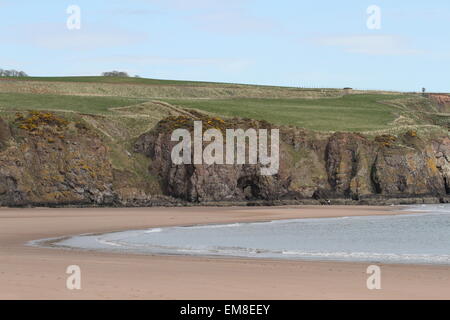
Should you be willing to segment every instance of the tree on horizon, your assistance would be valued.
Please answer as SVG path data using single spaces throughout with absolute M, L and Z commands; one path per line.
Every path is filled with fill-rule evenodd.
M 28 75 L 23 71 L 18 71 L 13 69 L 9 70 L 5 70 L 0 68 L 0 77 L 27 77 Z
M 129 74 L 126 72 L 121 71 L 117 71 L 113 70 L 113 71 L 108 72 L 104 72 L 103 71 L 102 76 L 107 77 L 129 77 Z

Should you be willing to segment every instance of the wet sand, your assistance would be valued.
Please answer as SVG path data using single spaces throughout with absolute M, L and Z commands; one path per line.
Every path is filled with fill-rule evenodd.
M 399 214 L 395 207 L 302 206 L 298 207 L 239 207 L 217 208 L 212 207 L 115 209 L 101 208 L 67 209 L 0 209 L 0 299 L 450 299 L 450 266 L 412 265 L 381 265 L 382 275 L 382 289 L 370 291 L 366 286 L 368 263 L 257 260 L 228 258 L 210 258 L 179 256 L 158 256 L 123 254 L 31 247 L 25 244 L 32 240 L 90 233 L 98 233 L 169 226 L 259 221 L 282 219 Z M 82 289 L 78 291 L 71 291 L 66 288 L 66 268 L 70 265 L 77 265 L 81 267 Z

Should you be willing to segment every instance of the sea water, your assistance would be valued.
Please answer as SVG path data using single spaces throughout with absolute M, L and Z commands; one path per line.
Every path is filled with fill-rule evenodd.
M 355 217 L 301 219 L 254 223 L 240 223 L 217 225 L 157 228 L 152 229 L 121 232 L 98 235 L 85 235 L 72 237 L 55 243 L 56 246 L 82 249 L 116 251 L 131 253 L 185 255 L 220 256 L 230 257 L 318 260 L 396 263 L 450 264 L 450 205 L 424 205 L 404 208 L 409 211 L 417 211 L 417 214 Z

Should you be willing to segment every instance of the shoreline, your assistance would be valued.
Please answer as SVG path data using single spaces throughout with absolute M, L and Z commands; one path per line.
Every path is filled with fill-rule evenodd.
M 450 196 L 420 195 L 410 195 L 402 197 L 400 196 L 395 197 L 373 196 L 363 197 L 358 200 L 347 198 L 313 199 L 315 198 L 294 199 L 272 200 L 225 201 L 217 201 L 191 202 L 175 198 L 171 198 L 133 203 L 134 202 L 116 203 L 108 205 L 86 202 L 62 203 L 28 202 L 21 204 L 0 206 L 0 209 L 30 209 L 41 208 L 56 209 L 107 208 L 111 209 L 118 208 L 124 209 L 129 208 L 169 208 L 192 207 L 270 207 L 309 206 L 350 206 L 373 207 L 406 206 L 442 204 L 450 203 Z
M 186 225 L 221 224 L 243 222 L 258 222 L 289 219 L 314 218 L 326 218 L 351 216 L 411 214 L 411 211 L 399 211 L 399 207 L 335 206 L 291 206 L 287 207 L 209 207 L 181 208 L 49 209 L 45 208 L 27 209 L 0 209 L 0 299 L 7 299 L 384 299 L 407 298 L 443 299 L 450 298 L 450 287 L 443 285 L 443 279 L 450 279 L 450 266 L 434 265 L 382 264 L 384 285 L 382 290 L 376 292 L 368 290 L 365 285 L 367 263 L 351 262 L 263 259 L 244 258 L 124 254 L 96 251 L 68 250 L 26 246 L 28 241 L 91 233 L 106 233 L 120 231 Z M 79 265 L 82 270 L 83 290 L 75 292 L 65 289 L 67 265 Z
M 32 240 L 26 243 L 27 246 L 42 248 L 46 248 L 64 250 L 71 250 L 87 252 L 99 252 L 126 255 L 161 256 L 174 257 L 185 257 L 215 259 L 237 259 L 263 261 L 292 261 L 352 263 L 373 263 L 373 261 L 365 261 L 338 259 L 313 258 L 271 257 L 258 257 L 221 254 L 206 254 L 155 252 L 146 252 L 122 250 L 115 250 L 113 247 L 109 248 L 95 248 L 81 247 L 66 245 L 59 245 L 57 244 L 73 238 L 88 236 L 98 236 L 124 232 L 144 231 L 149 229 L 134 229 L 130 230 L 113 231 L 104 233 L 93 233 L 65 236 L 53 238 Z M 186 228 L 193 227 L 224 226 L 236 224 L 243 224 L 268 223 L 276 221 L 280 221 L 291 222 L 306 219 L 334 219 L 354 217 L 377 216 L 419 215 L 428 212 L 424 211 L 415 211 L 401 210 L 400 205 L 394 208 L 390 206 L 393 210 L 386 214 L 366 215 L 334 216 L 307 217 L 286 219 L 278 219 L 272 220 L 236 222 L 236 221 L 221 223 L 177 225 L 173 225 L 160 227 L 151 227 L 150 229 L 162 229 L 176 227 Z M 450 263 L 404 262 L 377 262 L 387 265 L 403 265 L 446 266 L 450 267 Z

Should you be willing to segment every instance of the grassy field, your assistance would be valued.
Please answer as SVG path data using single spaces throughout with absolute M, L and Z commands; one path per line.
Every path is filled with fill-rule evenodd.
M 381 129 L 389 127 L 391 122 L 397 118 L 397 109 L 381 102 L 387 101 L 401 97 L 397 95 L 349 95 L 339 98 L 315 99 L 238 99 L 216 100 L 169 100 L 170 103 L 181 106 L 198 109 L 216 114 L 232 117 L 241 117 L 264 120 L 281 125 L 291 125 L 315 130 L 328 131 L 364 131 Z
M 95 114 L 106 114 L 110 113 L 109 109 L 131 105 L 140 103 L 146 101 L 141 99 L 135 99 L 115 97 L 100 97 L 57 95 L 35 94 L 7 93 L 0 93 L 0 108 L 6 110 L 47 110 L 72 111 L 80 113 Z
M 313 98 L 338 97 L 343 95 L 343 90 L 335 89 L 309 89 L 278 87 L 243 85 L 212 83 L 189 82 L 127 78 L 83 77 L 81 78 L 32 78 L 28 79 L 24 78 L 10 80 L 0 79 L 0 92 L 7 93 L 20 93 L 66 95 L 101 96 L 137 98 L 154 99 L 200 99 L 253 98 L 270 98 L 274 99 L 299 98 Z
M 73 76 L 71 77 L 26 77 L 8 78 L 0 77 L 0 80 L 13 81 L 11 80 L 24 81 L 34 81 L 57 82 L 80 82 L 95 83 L 136 84 L 159 85 L 193 86 L 216 85 L 222 85 L 221 83 L 194 81 L 169 80 L 155 79 L 142 78 L 128 77 L 113 77 L 91 76 Z M 225 84 L 231 86 L 241 86 L 236 84 Z
M 397 109 L 382 102 L 397 99 L 398 95 L 349 95 L 339 98 L 311 99 L 196 99 L 181 100 L 164 99 L 164 101 L 179 107 L 196 109 L 212 113 L 219 116 L 248 118 L 264 120 L 280 125 L 291 125 L 321 131 L 360 131 L 377 130 L 389 127 L 399 114 Z M 86 114 L 101 114 L 106 115 L 114 113 L 114 108 L 136 105 L 149 100 L 116 97 L 77 96 L 67 95 L 29 94 L 19 93 L 0 93 L 0 108 L 4 110 L 40 110 L 71 111 Z M 135 112 L 137 116 L 147 110 Z
M 113 77 L 91 76 L 70 76 L 68 77 L 22 77 L 12 78 L 0 77 L 0 81 L 17 81 L 52 82 L 68 82 L 91 83 L 129 84 L 159 85 L 186 86 L 200 86 L 238 88 L 275 88 L 283 90 L 287 90 L 292 89 L 309 91 L 332 90 L 337 90 L 335 89 L 326 89 L 316 88 L 312 89 L 306 88 L 272 86 L 266 85 L 239 84 L 235 83 L 212 82 L 200 81 L 171 80 L 157 79 L 126 77 Z
M 320 131 L 354 131 L 365 132 L 397 128 L 402 125 L 430 125 L 434 118 L 426 113 L 436 113 L 437 110 L 430 100 L 419 95 L 383 92 L 373 93 L 355 92 L 358 94 L 346 95 L 339 89 L 308 89 L 185 81 L 175 81 L 137 78 L 89 77 L 30 77 L 9 79 L 0 78 L 0 110 L 4 113 L 20 110 L 32 110 L 67 111 L 85 114 L 107 116 L 123 124 L 127 132 L 133 135 L 147 129 L 149 125 L 178 110 L 153 102 L 162 101 L 178 108 L 187 108 L 196 109 L 224 117 L 239 117 L 266 120 L 278 125 L 290 125 Z M 96 126 L 102 127 L 113 136 L 117 136 L 113 128 L 105 124 L 97 123 Z M 119 110 L 113 108 L 131 107 Z

